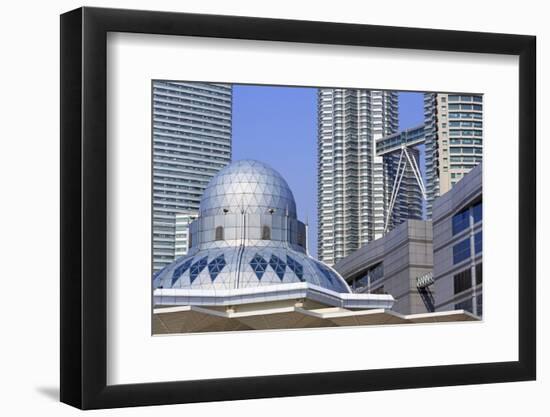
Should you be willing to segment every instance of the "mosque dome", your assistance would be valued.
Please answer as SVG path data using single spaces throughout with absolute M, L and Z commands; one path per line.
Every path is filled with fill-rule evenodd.
M 203 216 L 214 215 L 224 213 L 239 213 L 243 210 L 249 213 L 264 213 L 271 211 L 283 214 L 288 212 L 288 216 L 296 219 L 296 206 L 293 194 L 284 178 L 276 171 L 265 163 L 253 160 L 242 160 L 231 163 L 214 176 L 206 188 L 201 199 L 199 214 Z
M 275 285 L 307 283 L 321 289 L 339 293 L 351 293 L 349 286 L 335 270 L 310 256 L 306 249 L 307 227 L 297 219 L 295 199 L 287 183 L 279 173 L 264 163 L 251 160 L 235 161 L 223 169 L 210 181 L 201 198 L 199 216 L 189 227 L 193 242 L 188 253 L 156 273 L 153 278 L 153 288 L 212 291 L 264 288 Z

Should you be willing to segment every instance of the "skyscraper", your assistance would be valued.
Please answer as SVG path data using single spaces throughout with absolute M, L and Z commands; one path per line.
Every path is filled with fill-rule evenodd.
M 158 270 L 174 261 L 175 257 L 181 255 L 183 247 L 179 242 L 186 233 L 180 224 L 176 235 L 176 216 L 183 218 L 197 212 L 202 194 L 211 178 L 231 161 L 232 125 L 232 89 L 230 85 L 191 82 L 153 81 L 153 269 Z
M 381 237 L 384 231 L 386 197 L 385 188 L 387 184 L 384 174 L 383 158 L 376 155 L 376 139 L 396 133 L 398 124 L 397 93 L 388 91 L 328 88 L 320 88 L 318 95 L 318 258 L 331 265 L 356 250 L 368 241 Z
M 190 224 L 193 220 L 197 218 L 197 211 L 188 212 L 190 211 L 183 211 L 175 213 L 175 237 L 174 242 L 175 246 L 174 251 L 174 258 L 177 258 L 186 255 L 190 246 L 190 233 L 189 228 Z
M 385 232 L 388 232 L 398 225 L 410 219 L 422 220 L 422 194 L 412 169 L 410 165 L 403 160 L 400 167 L 400 159 L 406 159 L 396 151 L 383 156 L 384 168 L 385 190 L 385 207 L 388 224 L 388 226 Z M 418 167 L 420 164 L 420 151 L 416 148 L 412 147 L 407 149 L 409 156 Z M 399 186 L 393 206 L 390 211 L 392 189 L 397 186 L 396 182 L 399 182 Z M 402 177 L 398 178 L 400 169 L 404 170 Z
M 433 203 L 434 199 L 450 190 L 461 178 L 482 161 L 483 135 L 483 112 L 482 95 L 435 93 L 425 93 L 424 98 L 426 161 L 427 203 L 427 216 L 431 218 Z

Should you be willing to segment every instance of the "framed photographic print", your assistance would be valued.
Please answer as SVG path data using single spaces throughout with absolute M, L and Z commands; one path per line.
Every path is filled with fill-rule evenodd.
M 92 8 L 82 8 L 61 15 L 61 401 L 84 409 L 487 383 L 536 379 L 535 259 L 536 236 L 535 149 L 535 38 L 530 36 L 242 17 Z

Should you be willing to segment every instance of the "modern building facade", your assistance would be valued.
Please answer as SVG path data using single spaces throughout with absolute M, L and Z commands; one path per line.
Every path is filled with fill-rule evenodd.
M 376 153 L 376 140 L 396 132 L 398 124 L 397 92 L 388 91 L 328 88 L 320 88 L 318 92 L 318 256 L 321 261 L 331 265 L 358 249 L 366 243 L 383 235 L 386 203 L 385 190 L 388 186 L 384 174 L 383 158 Z
M 401 223 L 383 237 L 367 244 L 354 253 L 339 261 L 334 267 L 344 278 L 355 293 L 388 294 L 393 296 L 395 300 L 392 310 L 402 314 L 419 314 L 433 312 L 435 300 L 432 289 L 425 285 L 426 280 L 430 281 L 434 263 L 432 241 L 432 225 L 430 221 L 408 220 Z
M 198 211 L 201 196 L 210 179 L 231 161 L 232 127 L 232 87 L 228 85 L 207 83 L 163 81 L 158 80 L 153 82 L 153 256 L 153 269 L 158 270 L 174 261 L 182 252 L 181 230 L 176 232 L 176 217 L 181 213 L 179 223 L 183 219 L 181 215 L 188 215 Z
M 427 217 L 431 218 L 434 201 L 437 197 L 446 193 L 466 174 L 482 161 L 483 137 L 483 95 L 440 93 L 425 93 L 424 98 L 426 169 L 427 199 Z
M 433 210 L 433 247 L 434 253 L 433 290 L 435 294 L 435 311 L 445 311 L 463 309 L 481 317 L 483 309 L 482 282 L 482 256 L 483 252 L 482 237 L 482 164 L 479 164 L 461 179 L 451 190 L 434 201 Z
M 482 164 L 478 164 L 449 191 L 434 200 L 432 221 L 409 220 L 399 225 L 382 238 L 369 243 L 354 253 L 339 261 L 334 267 L 344 278 L 352 290 L 359 293 L 388 293 L 395 298 L 393 310 L 401 314 L 439 313 L 463 310 L 477 317 L 483 317 L 483 289 L 482 184 Z

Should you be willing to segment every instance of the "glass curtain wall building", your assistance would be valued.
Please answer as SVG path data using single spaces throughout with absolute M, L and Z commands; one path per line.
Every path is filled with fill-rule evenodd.
M 482 161 L 483 135 L 483 110 L 482 95 L 460 94 L 426 93 L 424 99 L 427 196 L 427 216 L 431 218 L 434 199 L 450 190 L 461 178 Z
M 435 311 L 445 311 L 462 309 L 481 317 L 483 308 L 482 283 L 483 228 L 482 210 L 482 163 L 469 172 L 450 192 L 435 200 L 433 208 L 433 235 Z
M 186 251 L 187 231 L 182 230 L 187 219 L 197 213 L 202 193 L 212 177 L 231 161 L 232 129 L 232 89 L 230 85 L 208 83 L 161 81 L 153 81 L 153 253 L 153 267 L 155 271 L 169 264 Z M 176 217 L 178 217 L 178 229 L 176 232 Z
M 385 216 L 385 187 L 387 187 L 384 174 L 383 158 L 376 155 L 376 140 L 396 132 L 398 125 L 398 97 L 396 92 L 388 91 L 330 88 L 320 88 L 318 94 L 318 256 L 321 261 L 331 265 L 353 252 L 366 243 L 383 235 Z

